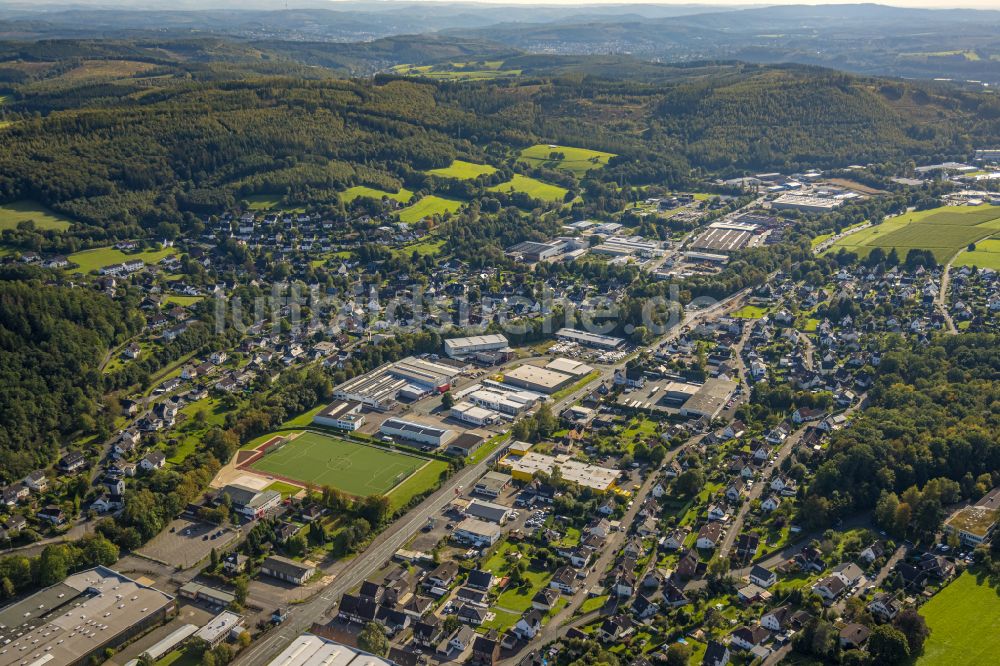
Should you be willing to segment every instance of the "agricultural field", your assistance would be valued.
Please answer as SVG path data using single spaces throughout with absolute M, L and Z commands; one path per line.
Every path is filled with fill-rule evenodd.
M 394 73 L 407 76 L 416 76 L 440 80 L 459 81 L 480 81 L 521 75 L 521 69 L 503 69 L 503 60 L 481 61 L 458 62 L 428 65 L 413 65 L 407 64 L 397 65 L 392 68 Z
M 983 205 L 975 207 L 953 206 L 915 212 L 889 219 L 881 224 L 857 232 L 834 243 L 828 251 L 836 252 L 842 247 L 863 257 L 867 256 L 876 246 L 887 252 L 894 247 L 902 260 L 910 249 L 921 249 L 932 250 L 939 263 L 945 264 L 960 250 L 970 244 L 989 237 L 1000 231 L 1000 207 Z
M 539 180 L 514 173 L 512 180 L 489 188 L 490 191 L 505 192 L 521 192 L 533 198 L 545 201 L 563 201 L 568 191 L 564 188 L 543 182 Z
M 16 229 L 19 223 L 29 220 L 33 221 L 37 229 L 63 231 L 69 228 L 72 223 L 70 219 L 35 203 L 28 201 L 19 201 L 0 206 L 0 231 L 8 229 Z
M 571 171 L 576 177 L 582 177 L 589 170 L 605 166 L 610 158 L 616 156 L 611 153 L 579 148 L 541 144 L 537 144 L 521 151 L 518 159 L 532 166 L 543 166 L 547 168 L 560 169 Z M 562 156 L 554 159 L 550 156 L 554 153 L 558 153 Z
M 984 581 L 979 581 L 973 573 L 965 572 L 923 606 L 920 610 L 932 632 L 924 645 L 924 654 L 916 661 L 919 666 L 987 665 L 996 663 L 996 655 L 1000 653 L 1000 594 Z
M 154 69 L 156 65 L 152 63 L 124 60 L 87 60 L 77 67 L 60 76 L 59 79 L 73 81 L 81 81 L 89 79 L 120 78 L 128 77 Z
M 426 171 L 427 174 L 439 177 L 466 180 L 471 180 L 480 176 L 494 173 L 496 170 L 493 166 L 477 164 L 460 160 L 455 160 L 450 166 Z
M 1000 271 L 1000 238 L 992 238 L 977 242 L 973 252 L 965 251 L 958 255 L 952 266 L 975 266 L 981 268 L 988 268 Z
M 400 221 L 407 223 L 415 223 L 429 216 L 454 212 L 463 206 L 465 202 L 454 199 L 450 199 L 433 195 L 429 195 L 424 197 L 412 205 L 400 211 L 399 214 Z
M 176 248 L 164 248 L 157 250 L 152 249 L 137 253 L 127 254 L 112 247 L 107 247 L 77 252 L 67 257 L 70 262 L 77 264 L 77 268 L 66 269 L 75 273 L 88 273 L 110 265 L 123 262 L 128 260 L 139 259 L 148 264 L 155 264 L 163 258 L 176 253 Z
M 402 187 L 398 192 L 393 193 L 378 189 L 365 186 L 356 186 L 348 189 L 340 194 L 341 199 L 346 203 L 349 203 L 360 197 L 365 197 L 377 200 L 381 200 L 384 198 L 389 198 L 399 202 L 406 203 L 412 198 L 413 192 Z
M 251 468 L 258 472 L 282 477 L 286 480 L 304 484 L 329 485 L 355 496 L 363 496 L 386 493 L 427 463 L 423 458 L 336 438 L 315 432 L 305 431 L 272 453 L 267 453 L 251 464 Z

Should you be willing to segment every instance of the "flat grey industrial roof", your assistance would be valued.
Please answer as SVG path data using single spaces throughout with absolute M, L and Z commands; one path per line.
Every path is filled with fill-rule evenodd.
M 691 244 L 691 248 L 696 248 L 726 252 L 736 251 L 746 246 L 752 236 L 751 232 L 745 229 L 721 228 L 709 228 L 697 237 Z
M 602 346 L 609 346 L 613 348 L 619 346 L 624 342 L 623 338 L 614 337 L 590 332 L 572 328 L 561 328 L 556 333 L 556 337 L 565 337 L 574 339 L 585 343 L 596 344 Z
M 447 432 L 447 429 L 405 420 L 393 418 L 389 418 L 384 421 L 381 427 L 388 427 L 408 433 L 419 434 L 425 434 L 433 436 L 440 436 Z
M 17 666 L 42 660 L 53 662 L 53 666 L 72 663 L 106 646 L 115 644 L 121 635 L 172 603 L 172 597 L 104 567 L 99 567 L 69 576 L 64 582 L 42 590 L 0 610 L 0 666 Z
M 504 373 L 504 380 L 509 381 L 512 379 L 541 387 L 547 390 L 552 390 L 571 380 L 573 376 L 568 374 L 536 366 L 528 365 L 523 365 Z

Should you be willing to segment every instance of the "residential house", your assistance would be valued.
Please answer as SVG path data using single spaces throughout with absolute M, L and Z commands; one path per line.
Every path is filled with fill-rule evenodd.
M 758 625 L 754 627 L 744 626 L 734 631 L 730 636 L 730 645 L 748 651 L 760 645 L 770 638 L 770 634 L 765 628 Z
M 478 635 L 473 642 L 472 653 L 469 663 L 472 666 L 493 666 L 499 661 L 500 649 L 500 642 L 497 634 L 495 630 L 491 630 L 487 635 Z
M 777 577 L 774 572 L 760 565 L 754 565 L 751 569 L 749 576 L 750 582 L 764 588 L 769 588 L 777 582 Z
M 725 666 L 729 663 L 731 656 L 728 646 L 715 640 L 710 640 L 702 660 L 702 666 Z
M 31 491 L 41 493 L 48 489 L 48 482 L 47 475 L 44 470 L 39 470 L 31 473 L 24 478 L 23 482 Z
M 161 451 L 152 451 L 140 460 L 139 467 L 145 471 L 152 471 L 160 469 L 164 467 L 166 460 L 165 454 Z
M 840 647 L 845 650 L 856 649 L 860 648 L 866 643 L 872 631 L 866 626 L 858 623 L 850 623 L 842 628 L 839 635 Z
M 572 595 L 575 591 L 575 581 L 576 575 L 574 570 L 566 565 L 557 569 L 550 582 L 550 587 L 557 590 L 565 594 Z
M 513 631 L 523 640 L 527 641 L 533 639 L 541 629 L 542 625 L 542 613 L 538 609 L 532 608 L 523 614 L 513 628 Z
M 896 617 L 903 608 L 899 601 L 895 596 L 888 594 L 878 594 L 867 606 L 868 610 L 884 621 L 890 621 Z
M 68 474 L 77 472 L 85 468 L 87 464 L 86 458 L 81 451 L 70 451 L 59 460 L 58 467 L 61 472 Z
M 721 540 L 723 533 L 723 527 L 720 523 L 708 523 L 701 528 L 697 536 L 695 544 L 698 549 L 715 549 Z

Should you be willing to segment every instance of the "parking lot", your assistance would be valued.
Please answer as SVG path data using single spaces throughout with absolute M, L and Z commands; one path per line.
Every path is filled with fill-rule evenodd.
M 159 533 L 156 537 L 137 552 L 141 555 L 150 559 L 183 569 L 189 568 L 208 558 L 214 547 L 218 553 L 222 552 L 239 537 L 238 531 L 228 527 L 221 527 L 203 522 L 180 518 L 171 522 L 168 528 Z

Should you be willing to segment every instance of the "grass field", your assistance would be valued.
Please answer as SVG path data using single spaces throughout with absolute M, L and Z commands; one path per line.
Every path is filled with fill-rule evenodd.
M 515 173 L 512 180 L 489 188 L 491 191 L 506 192 L 521 192 L 536 199 L 547 201 L 563 201 L 568 190 L 564 188 Z
M 767 309 L 756 306 L 747 305 L 734 312 L 730 315 L 735 318 L 748 319 L 755 319 L 763 317 L 767 313 Z
M 966 251 L 961 253 L 956 259 L 952 266 L 976 266 L 980 268 L 988 268 L 1000 271 L 1000 238 L 993 238 L 980 241 L 976 243 L 976 248 L 973 252 Z
M 409 257 L 415 252 L 421 256 L 435 256 L 439 254 L 445 242 L 444 239 L 427 240 L 397 248 L 392 249 L 393 255 L 405 256 Z
M 520 69 L 503 69 L 503 60 L 485 61 L 461 62 L 431 65 L 415 65 L 405 64 L 397 65 L 392 68 L 395 73 L 408 76 L 418 76 L 441 80 L 456 80 L 469 81 L 488 80 L 503 77 L 516 76 L 522 74 Z
M 428 174 L 440 177 L 466 180 L 470 180 L 482 175 L 495 173 L 496 169 L 491 166 L 472 163 L 461 160 L 455 160 L 450 166 L 427 171 Z
M 614 154 L 581 148 L 537 144 L 523 150 L 520 154 L 519 159 L 533 166 L 541 166 L 572 171 L 578 178 L 591 169 L 603 167 Z M 564 156 L 559 159 L 551 159 L 551 153 L 560 153 Z
M 138 61 L 120 60 L 87 60 L 77 67 L 58 77 L 59 79 L 77 81 L 100 78 L 125 78 L 155 68 L 155 64 Z
M 127 254 L 112 247 L 108 247 L 78 252 L 68 256 L 68 260 L 73 263 L 78 264 L 77 268 L 66 269 L 75 273 L 88 273 L 110 265 L 123 262 L 127 260 L 140 259 L 147 264 L 154 264 L 165 257 L 176 253 L 176 248 L 163 248 L 159 250 L 147 250 L 139 253 Z
M 19 201 L 0 206 L 0 231 L 8 229 L 16 229 L 18 224 L 23 221 L 32 220 L 37 229 L 62 231 L 68 229 L 72 223 L 70 219 L 30 201 Z
M 406 506 L 414 497 L 428 490 L 437 486 L 442 473 L 448 469 L 448 463 L 438 460 L 431 460 L 411 475 L 389 493 L 390 504 L 393 510 Z
M 293 496 L 302 491 L 300 487 L 287 483 L 279 481 L 275 481 L 267 486 L 264 490 L 271 490 L 276 491 L 282 494 L 283 498 Z
M 305 212 L 305 207 L 286 207 L 281 204 L 282 196 L 273 194 L 261 194 L 257 195 L 252 195 L 241 198 L 247 202 L 250 210 L 261 211 L 278 210 L 292 213 Z
M 172 295 L 168 295 L 164 300 L 168 303 L 185 307 L 190 306 L 203 300 L 203 296 Z
M 442 215 L 446 213 L 457 211 L 465 202 L 433 195 L 429 195 L 424 197 L 414 204 L 400 211 L 399 215 L 400 221 L 408 223 L 418 222 L 426 217 L 433 215 Z
M 887 220 L 881 224 L 857 232 L 834 243 L 828 251 L 836 252 L 841 247 L 865 257 L 876 247 L 883 248 L 887 252 L 894 247 L 902 260 L 911 248 L 932 250 L 938 262 L 944 264 L 969 243 L 977 242 L 1000 231 L 1000 207 L 984 205 L 976 207 L 958 207 L 954 206 L 914 212 Z
M 960 576 L 920 609 L 932 631 L 924 646 L 924 653 L 917 662 L 921 666 L 966 666 L 995 664 L 1000 653 L 1000 595 L 997 590 L 978 582 L 975 576 L 967 572 Z
M 280 475 L 293 480 L 320 485 L 329 485 L 352 495 L 361 496 L 386 493 L 397 485 L 401 476 L 409 476 L 427 461 L 413 456 L 335 438 L 314 432 L 306 431 L 274 453 L 266 454 L 250 466 L 260 473 Z
M 388 198 L 404 203 L 408 202 L 413 197 L 413 192 L 404 188 L 395 193 L 365 186 L 354 186 L 339 194 L 344 203 L 349 203 L 360 197 L 365 197 L 377 200 Z

